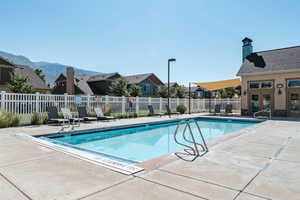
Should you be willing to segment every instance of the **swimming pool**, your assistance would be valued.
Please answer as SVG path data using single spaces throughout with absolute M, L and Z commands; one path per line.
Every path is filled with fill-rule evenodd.
M 131 127 L 125 127 L 121 128 L 88 132 L 77 132 L 73 134 L 65 134 L 51 135 L 42 138 L 56 143 L 92 153 L 101 155 L 112 159 L 130 164 L 134 164 L 142 162 L 175 152 L 184 148 L 174 141 L 173 134 L 179 121 L 172 121 L 170 122 L 164 122 L 149 124 L 138 125 Z M 258 122 L 252 121 L 224 120 L 219 119 L 209 119 L 201 118 L 196 120 L 206 141 L 217 137 L 222 136 L 257 123 Z M 192 124 L 192 130 L 196 132 L 196 126 Z M 200 136 L 195 139 L 200 143 Z M 178 130 L 182 132 L 184 127 L 183 126 Z M 178 139 L 183 142 L 183 137 Z

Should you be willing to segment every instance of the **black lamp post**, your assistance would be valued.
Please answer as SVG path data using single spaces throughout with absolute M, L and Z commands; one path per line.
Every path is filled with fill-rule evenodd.
M 169 110 L 170 108 L 170 62 L 174 62 L 177 60 L 175 58 L 172 58 L 168 59 L 168 105 L 167 103 Z M 171 114 L 169 113 L 168 113 L 169 115 Z

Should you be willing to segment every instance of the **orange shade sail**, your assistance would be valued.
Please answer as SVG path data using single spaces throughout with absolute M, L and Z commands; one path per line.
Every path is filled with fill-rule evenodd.
M 240 78 L 236 78 L 236 79 L 225 80 L 219 81 L 210 82 L 206 82 L 194 83 L 198 86 L 207 89 L 209 91 L 213 91 L 222 89 L 227 88 L 234 88 L 242 85 L 241 84 Z

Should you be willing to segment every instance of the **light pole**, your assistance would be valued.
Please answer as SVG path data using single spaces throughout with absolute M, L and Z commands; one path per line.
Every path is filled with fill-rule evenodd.
M 191 114 L 191 82 L 189 82 L 189 114 Z
M 175 58 L 172 58 L 168 59 L 168 100 L 167 104 L 169 109 L 170 109 L 170 62 L 174 62 L 177 60 Z M 171 114 L 169 113 L 168 113 L 169 115 Z

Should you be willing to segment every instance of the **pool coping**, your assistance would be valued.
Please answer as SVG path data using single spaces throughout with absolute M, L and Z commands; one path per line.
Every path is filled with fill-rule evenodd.
M 90 133 L 98 131 L 108 131 L 112 130 L 129 128 L 134 127 L 140 127 L 140 126 L 160 124 L 164 123 L 177 122 L 188 119 L 205 119 L 222 120 L 243 121 L 262 122 L 267 120 L 260 119 L 248 118 L 225 116 L 227 117 L 219 116 L 187 116 L 187 117 L 171 119 L 167 120 L 166 119 L 153 122 L 147 122 L 124 125 L 111 126 L 107 127 L 68 131 L 61 132 L 57 133 L 44 134 L 32 136 L 27 134 L 19 133 L 15 135 L 26 139 L 45 147 L 51 148 L 51 149 L 62 152 L 75 157 L 92 163 L 97 164 L 110 169 L 127 175 L 131 175 L 147 170 L 147 171 L 153 169 L 153 163 L 157 167 L 167 164 L 175 160 L 179 159 L 174 154 L 174 152 L 149 160 L 140 163 L 134 164 L 129 164 L 104 157 L 100 155 L 96 155 L 85 151 L 75 149 L 71 147 L 56 144 L 52 142 L 41 139 L 39 137 L 55 136 L 56 135 L 67 134 L 78 135 L 75 133 L 81 134 Z M 210 147 L 214 146 L 222 141 L 225 141 L 231 138 L 243 134 L 239 131 L 244 131 L 249 127 L 238 130 L 226 135 L 211 139 L 206 142 Z M 184 152 L 182 150 L 177 152 Z M 256 124 L 252 125 L 255 126 Z

